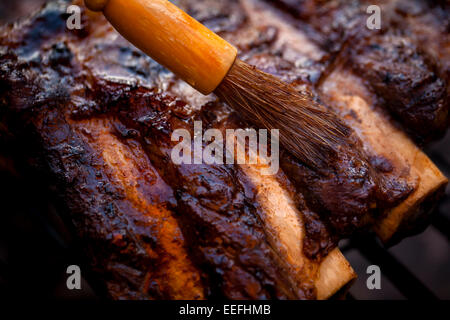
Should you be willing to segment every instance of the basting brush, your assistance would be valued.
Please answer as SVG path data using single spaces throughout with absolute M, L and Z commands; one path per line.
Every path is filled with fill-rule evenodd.
M 331 112 L 318 103 L 306 92 L 299 92 L 292 86 L 269 74 L 263 72 L 237 58 L 237 49 L 229 43 L 194 19 L 173 4 L 166 0 L 85 0 L 86 7 L 94 11 L 102 11 L 109 22 L 128 40 L 159 63 L 166 67 L 198 91 L 206 95 L 213 92 L 237 112 L 258 127 L 280 130 L 280 142 L 282 146 L 301 161 L 314 168 L 326 166 L 338 151 L 340 145 L 346 143 L 350 130 Z

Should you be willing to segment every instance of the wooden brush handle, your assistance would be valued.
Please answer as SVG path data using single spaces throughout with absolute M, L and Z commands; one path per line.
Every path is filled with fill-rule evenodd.
M 237 49 L 167 0 L 85 0 L 86 7 L 95 11 L 102 11 L 111 24 L 128 40 L 158 62 L 166 67 L 203 94 L 208 94 L 215 90 L 234 63 L 237 53 Z

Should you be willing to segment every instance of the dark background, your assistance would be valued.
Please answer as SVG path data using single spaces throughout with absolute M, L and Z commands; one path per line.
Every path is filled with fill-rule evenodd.
M 43 176 L 36 176 L 31 172 L 25 172 L 19 168 L 27 165 L 26 159 L 14 160 L 9 156 L 18 146 L 3 145 L 0 138 L 0 286 L 0 294 L 8 297 L 54 299 L 95 299 L 103 295 L 95 289 L 95 278 L 89 274 L 88 262 L 83 259 L 82 252 L 59 217 L 58 210 L 50 203 L 51 191 L 41 189 Z M 358 279 L 350 289 L 347 299 L 382 299 L 431 298 L 450 299 L 450 188 L 447 186 L 446 196 L 432 216 L 431 225 L 419 235 L 405 239 L 399 244 L 387 249 L 382 247 L 374 237 L 357 238 L 343 242 L 341 248 L 358 275 Z M 0 0 L 0 24 L 11 22 L 38 9 L 46 0 Z M 444 139 L 428 147 L 426 152 L 448 178 L 450 175 L 450 132 Z M 66 268 L 73 263 L 81 267 L 83 277 L 82 290 L 69 291 L 66 287 Z M 373 263 L 379 265 L 382 272 L 381 290 L 368 290 L 366 286 L 366 268 Z

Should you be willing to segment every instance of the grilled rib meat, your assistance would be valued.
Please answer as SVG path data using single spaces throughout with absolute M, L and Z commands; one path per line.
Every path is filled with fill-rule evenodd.
M 30 139 L 20 142 L 37 144 L 42 151 L 39 155 L 68 208 L 79 236 L 84 242 L 93 264 L 113 298 L 198 298 L 224 296 L 230 298 L 315 298 L 314 280 L 319 262 L 335 247 L 338 240 L 371 222 L 372 217 L 397 204 L 413 191 L 400 174 L 386 168 L 382 159 L 372 157 L 354 134 L 352 144 L 337 156 L 334 167 L 321 171 L 312 170 L 283 152 L 280 159 L 282 168 L 277 182 L 292 195 L 306 233 L 301 246 L 308 266 L 293 272 L 291 264 L 281 258 L 282 251 L 264 224 L 265 212 L 257 202 L 258 191 L 243 168 L 236 165 L 175 165 L 169 157 L 172 148 L 171 133 L 178 128 L 192 129 L 193 120 L 200 119 L 208 126 L 221 129 L 248 126 L 239 116 L 212 96 L 202 97 L 127 43 L 99 16 L 84 11 L 83 31 L 65 31 L 66 2 L 54 2 L 22 24 L 2 29 L 0 43 L 1 120 L 13 134 L 24 130 Z M 250 23 L 248 15 L 238 1 L 183 1 L 178 3 L 198 19 L 239 47 L 243 59 L 320 98 L 313 87 L 327 68 L 326 62 L 311 61 L 290 48 L 279 49 L 276 44 L 279 30 L 274 26 L 257 27 Z M 295 55 L 296 64 L 285 57 Z
M 280 0 L 269 0 L 291 14 L 302 24 L 306 24 L 313 39 L 329 52 L 335 52 L 330 56 L 340 62 L 347 62 L 349 67 L 354 69 L 370 86 L 379 98 L 378 104 L 389 110 L 411 135 L 421 142 L 425 142 L 442 137 L 447 129 L 450 117 L 449 112 L 449 74 L 450 52 L 448 48 L 450 12 L 448 5 L 423 0 L 407 1 L 400 0 L 382 1 L 352 1 Z M 377 3 L 381 7 L 382 25 L 379 31 L 366 29 L 366 20 L 369 16 L 366 12 L 366 7 Z

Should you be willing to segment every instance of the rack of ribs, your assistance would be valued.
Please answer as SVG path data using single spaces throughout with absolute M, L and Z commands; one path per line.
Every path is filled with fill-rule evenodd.
M 379 82 L 383 70 L 376 69 L 359 72 L 359 68 L 380 57 L 374 53 L 361 56 L 354 53 L 355 46 L 346 47 L 344 39 L 331 39 L 337 44 L 331 49 L 318 40 L 328 36 L 313 21 L 285 12 L 284 5 L 295 5 L 295 1 L 281 1 L 284 6 L 273 6 L 270 1 L 248 0 L 212 1 L 178 0 L 178 5 L 239 48 L 240 58 L 310 94 L 339 115 L 351 129 L 351 145 L 342 148 L 330 168 L 319 171 L 306 166 L 281 149 L 280 169 L 276 175 L 262 175 L 260 169 L 265 164 L 177 165 L 171 161 L 171 152 L 176 143 L 170 139 L 174 130 L 184 128 L 192 133 L 194 120 L 202 120 L 204 129 L 248 128 L 249 124 L 214 96 L 202 96 L 132 46 L 115 32 L 100 15 L 84 10 L 82 30 L 66 30 L 67 1 L 52 1 L 29 19 L 0 29 L 0 132 L 14 143 L 23 146 L 20 151 L 40 164 L 35 168 L 48 176 L 42 187 L 51 186 L 91 264 L 92 269 L 109 296 L 115 299 L 199 299 L 219 297 L 234 299 L 328 299 L 356 276 L 337 247 L 338 241 L 362 230 L 374 230 L 385 243 L 394 242 L 419 229 L 448 180 L 397 124 L 388 101 L 395 101 L 406 114 L 420 109 L 424 117 L 413 118 L 439 133 L 446 129 L 448 106 L 442 91 L 447 92 L 445 72 L 439 77 L 435 61 L 446 57 L 422 56 L 413 46 L 415 60 L 424 62 L 420 70 L 401 69 L 410 77 L 423 76 L 423 90 L 434 88 L 426 99 L 411 107 L 405 99 L 406 84 L 401 82 L 388 88 Z M 420 135 L 413 122 L 404 121 L 403 127 Z M 372 47 L 360 38 L 362 51 Z M 298 1 L 303 5 L 314 1 Z

